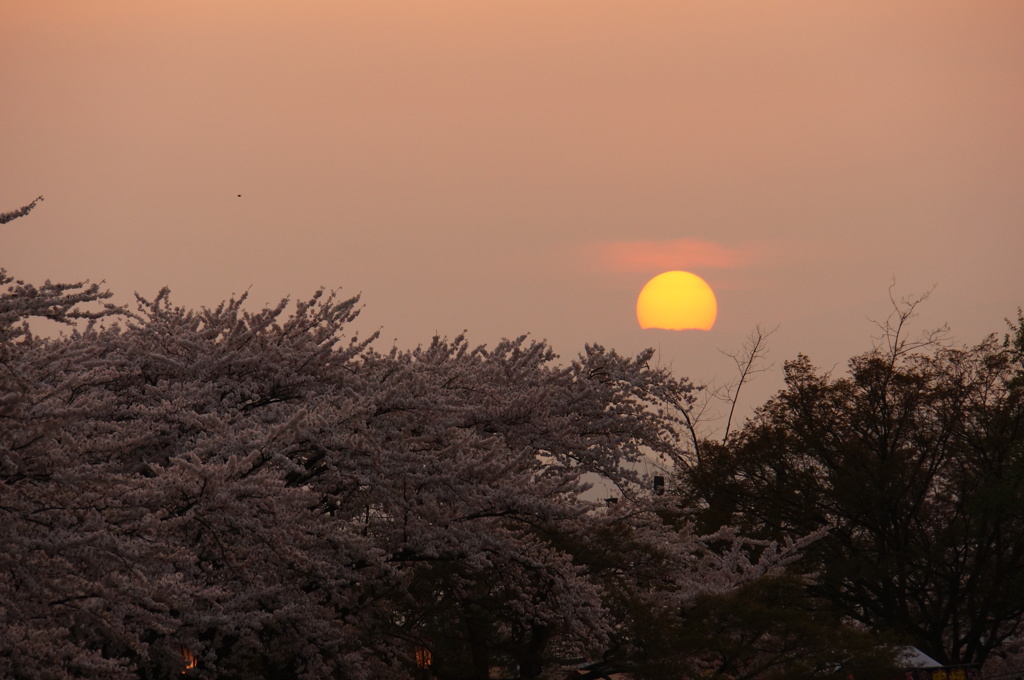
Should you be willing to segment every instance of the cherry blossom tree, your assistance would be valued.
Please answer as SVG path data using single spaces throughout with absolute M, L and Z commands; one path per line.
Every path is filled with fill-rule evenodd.
M 4 224 L 20 217 L 23 217 L 27 215 L 37 206 L 39 202 L 44 201 L 43 196 L 38 196 L 38 197 L 26 205 L 12 211 L 0 213 L 0 224 Z
M 435 339 L 424 347 L 381 353 L 347 329 L 359 312 L 359 300 L 321 291 L 305 300 L 247 311 L 244 295 L 207 310 L 175 307 L 166 290 L 130 309 L 109 304 L 110 294 L 92 283 L 28 285 L 0 275 L 0 438 L 0 675 L 15 678 L 308 678 L 485 678 L 497 667 L 513 677 L 540 677 L 563 664 L 637 644 L 629 626 L 638 606 L 675 612 L 704 592 L 725 592 L 784 563 L 797 547 L 747 543 L 726 529 L 711 537 L 699 537 L 637 471 L 647 456 L 676 457 L 692 385 L 648 364 L 649 351 L 633 358 L 590 345 L 574 360 L 561 364 L 549 345 L 523 337 L 474 348 L 464 337 Z M 584 500 L 592 478 L 617 488 L 618 504 Z M 43 338 L 32 331 L 39 317 L 66 326 L 66 334 Z

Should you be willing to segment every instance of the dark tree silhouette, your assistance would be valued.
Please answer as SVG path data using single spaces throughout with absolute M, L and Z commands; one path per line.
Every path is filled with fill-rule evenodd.
M 847 375 L 835 376 L 817 369 L 805 355 L 785 364 L 786 388 L 764 405 L 737 435 L 722 445 L 705 447 L 702 467 L 691 469 L 687 487 L 707 529 L 721 523 L 736 523 L 750 534 L 772 539 L 829 526 L 829 534 L 808 548 L 803 568 L 815 577 L 812 593 L 831 602 L 836 614 L 876 629 L 897 632 L 935 658 L 947 663 L 981 663 L 1006 641 L 1018 635 L 1024 620 L 1024 387 L 1021 362 L 1022 326 L 1018 325 L 1002 344 L 993 335 L 974 347 L 954 348 L 933 334 L 919 341 L 906 339 L 906 323 L 913 311 L 914 302 L 900 309 L 875 350 L 851 359 Z

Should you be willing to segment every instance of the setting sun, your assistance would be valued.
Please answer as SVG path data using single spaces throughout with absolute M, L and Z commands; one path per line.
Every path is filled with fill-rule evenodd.
M 654 277 L 642 289 L 637 300 L 637 320 L 643 329 L 655 328 L 671 330 L 682 330 L 689 329 L 710 330 L 714 324 L 717 314 L 717 302 L 711 287 L 700 277 L 692 273 L 681 271 L 669 271 Z

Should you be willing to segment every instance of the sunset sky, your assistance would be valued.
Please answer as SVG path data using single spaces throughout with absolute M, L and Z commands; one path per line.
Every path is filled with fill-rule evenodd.
M 781 362 L 801 351 L 828 368 L 867 348 L 890 309 L 889 285 L 899 298 L 934 290 L 921 310 L 917 331 L 948 322 L 955 337 L 970 344 L 1004 328 L 1024 300 L 1024 7 L 1021 1 L 949 2 L 942 0 L 405 1 L 281 0 L 6 0 L 0 14 L 0 211 L 14 210 L 41 194 L 47 199 L 29 216 L 0 227 L 0 266 L 28 281 L 104 279 L 123 302 L 168 286 L 180 305 L 210 305 L 247 289 L 254 304 L 307 295 L 322 286 L 362 296 L 361 334 L 381 330 L 381 350 L 466 331 L 475 344 L 528 333 L 570 358 L 592 341 L 632 354 L 650 345 L 676 373 L 701 381 L 729 379 L 729 358 L 756 324 L 780 328 L 770 341 L 775 370 L 760 378 L 749 399 L 756 403 L 781 385 Z M 674 268 L 701 275 L 718 293 L 718 321 L 711 332 L 641 330 L 635 318 L 635 298 L 648 278 Z

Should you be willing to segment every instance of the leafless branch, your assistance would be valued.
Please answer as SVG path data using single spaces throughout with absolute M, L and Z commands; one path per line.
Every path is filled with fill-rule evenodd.
M 731 429 L 731 424 L 742 388 L 753 375 L 769 370 L 773 365 L 762 363 L 768 352 L 767 340 L 778 330 L 778 326 L 767 331 L 758 324 L 738 351 L 731 353 L 723 351 L 723 353 L 732 358 L 739 372 L 739 379 L 732 393 L 727 395 L 730 407 L 722 440 L 727 441 Z
M 935 286 L 922 294 L 915 296 L 907 296 L 897 299 L 894 294 L 896 283 L 894 277 L 889 287 L 888 292 L 892 310 L 884 322 L 868 318 L 882 333 L 878 336 L 872 337 L 877 351 L 883 351 L 893 364 L 903 355 L 925 347 L 940 346 L 948 343 L 949 324 L 944 324 L 938 328 L 924 332 L 915 340 L 906 337 L 907 327 L 910 321 L 917 316 L 917 307 L 929 298 Z

